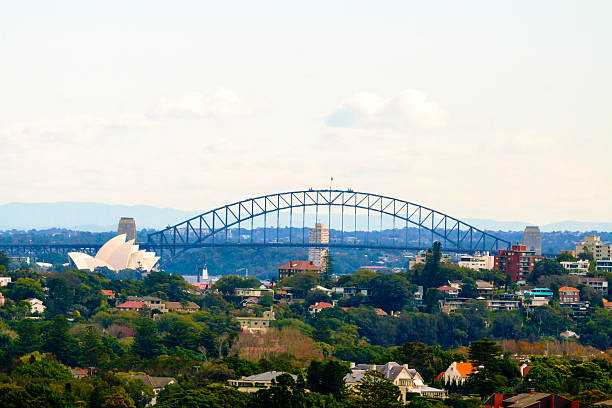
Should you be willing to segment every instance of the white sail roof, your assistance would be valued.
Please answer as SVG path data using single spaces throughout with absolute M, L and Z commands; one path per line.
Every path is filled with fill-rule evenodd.
M 94 271 L 98 267 L 106 267 L 114 271 L 126 269 L 141 269 L 148 272 L 153 268 L 160 258 L 156 256 L 154 252 L 148 252 L 144 250 L 140 250 L 138 245 L 134 245 L 134 240 L 130 240 L 126 242 L 126 234 L 121 234 L 112 238 L 103 245 L 94 257 L 84 253 L 72 252 L 68 254 L 73 263 L 78 269 Z

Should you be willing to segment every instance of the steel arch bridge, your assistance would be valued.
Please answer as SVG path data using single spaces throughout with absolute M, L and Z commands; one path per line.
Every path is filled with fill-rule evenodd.
M 396 198 L 350 190 L 320 189 L 305 190 L 265 195 L 224 205 L 148 235 L 146 247 L 154 250 L 163 258 L 165 254 L 173 254 L 187 249 L 211 247 L 272 247 L 361 248 L 415 250 L 427 249 L 436 241 L 440 242 L 445 252 L 460 252 L 491 251 L 510 248 L 510 242 L 495 236 L 451 216 L 427 207 Z M 310 243 L 308 232 L 315 222 L 327 223 L 330 233 L 329 243 Z

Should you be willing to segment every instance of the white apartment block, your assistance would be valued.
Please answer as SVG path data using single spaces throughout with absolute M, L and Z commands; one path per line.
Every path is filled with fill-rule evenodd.
M 459 256 L 458 264 L 459 266 L 469 268 L 474 270 L 478 270 L 482 269 L 489 270 L 493 269 L 494 265 L 494 256 L 490 255 L 488 251 L 480 253 L 476 253 L 473 255 L 463 254 Z
M 579 260 L 577 261 L 568 261 L 560 262 L 563 267 L 570 272 L 587 272 L 589 267 L 589 261 L 587 260 Z
M 576 245 L 576 249 L 575 251 L 577 256 L 584 252 L 584 248 L 586 247 L 588 251 L 592 253 L 595 260 L 601 260 L 612 257 L 612 245 L 606 245 L 602 243 L 600 236 L 592 235 L 588 235 L 584 237 L 582 242 Z
M 326 244 L 329 243 L 329 229 L 322 226 L 324 225 L 320 223 L 316 223 L 314 228 L 309 229 L 309 243 L 313 244 L 324 243 Z M 323 262 L 325 258 L 329 252 L 329 248 L 321 248 L 311 247 L 309 250 L 309 255 L 308 260 L 318 267 L 323 268 L 324 267 Z

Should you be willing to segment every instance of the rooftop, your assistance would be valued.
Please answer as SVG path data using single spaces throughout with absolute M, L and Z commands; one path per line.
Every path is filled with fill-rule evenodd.
M 269 371 L 262 373 L 253 375 L 241 378 L 241 381 L 265 382 L 270 382 L 277 377 L 283 374 L 288 374 L 288 373 L 276 371 Z M 290 374 L 293 379 L 297 381 L 297 375 Z
M 320 271 L 320 268 L 313 264 L 312 262 L 308 261 L 290 261 L 290 262 L 279 267 L 278 269 L 291 269 L 295 270 L 314 271 Z

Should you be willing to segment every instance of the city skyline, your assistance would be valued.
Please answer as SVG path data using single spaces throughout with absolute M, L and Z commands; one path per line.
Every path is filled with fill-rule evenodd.
M 536 226 L 564 220 L 607 221 L 612 192 L 609 187 L 611 141 L 609 136 L 612 86 L 610 80 L 612 38 L 606 18 L 612 6 L 606 1 L 577 6 L 559 1 L 552 7 L 524 2 L 507 5 L 483 3 L 422 5 L 389 3 L 375 11 L 361 3 L 293 5 L 266 3 L 270 7 L 157 3 L 108 3 L 98 8 L 68 1 L 54 6 L 40 2 L 37 15 L 21 4 L 10 4 L 0 18 L 3 49 L 9 63 L 0 67 L 0 79 L 5 97 L 1 100 L 0 141 L 9 148 L 0 164 L 0 203 L 74 201 L 138 204 L 202 211 L 247 197 L 297 188 L 326 187 L 333 175 L 335 187 L 372 192 L 413 201 L 459 217 L 528 221 Z

